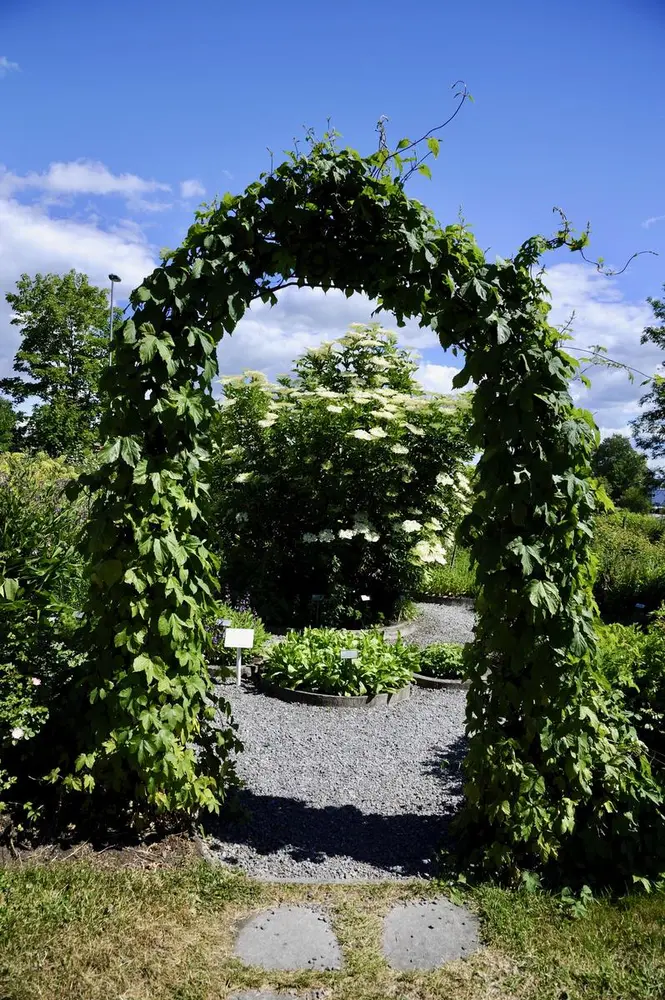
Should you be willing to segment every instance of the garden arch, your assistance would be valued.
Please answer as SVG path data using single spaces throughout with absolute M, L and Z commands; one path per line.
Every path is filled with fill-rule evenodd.
M 439 226 L 429 210 L 405 194 L 400 156 L 383 150 L 366 158 L 326 141 L 313 142 L 305 155 L 295 154 L 244 191 L 199 212 L 183 243 L 132 293 L 133 316 L 114 332 L 113 357 L 103 388 L 107 396 L 101 469 L 86 481 L 97 491 L 87 535 L 92 584 L 85 625 L 92 652 L 80 685 L 90 695 L 76 771 L 65 780 L 73 787 L 113 787 L 165 810 L 216 809 L 233 774 L 229 753 L 238 746 L 234 730 L 211 731 L 204 699 L 209 689 L 201 615 L 211 600 L 216 562 L 206 548 L 200 513 L 217 342 L 235 326 L 253 299 L 276 303 L 276 291 L 292 283 L 365 293 L 402 321 L 411 316 L 436 330 L 443 346 L 463 349 L 466 363 L 457 384 L 474 380 L 474 442 L 481 453 L 477 494 L 463 530 L 477 565 L 481 590 L 468 705 L 467 802 L 460 821 L 494 866 L 525 855 L 546 859 L 557 854 L 581 807 L 588 810 L 600 756 L 634 770 L 634 745 L 620 751 L 602 726 L 602 694 L 588 679 L 593 650 L 590 531 L 596 496 L 587 476 L 596 430 L 574 409 L 567 385 L 576 363 L 559 349 L 560 332 L 548 325 L 543 284 L 531 272 L 546 249 L 583 246 L 564 225 L 553 239 L 530 238 L 512 260 L 487 261 L 465 225 Z

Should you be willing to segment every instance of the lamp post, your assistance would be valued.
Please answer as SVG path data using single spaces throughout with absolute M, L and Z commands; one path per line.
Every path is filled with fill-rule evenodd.
M 110 304 L 109 336 L 109 365 L 111 360 L 112 341 L 113 331 L 113 312 L 114 290 L 114 284 L 120 282 L 122 278 L 111 272 L 108 276 L 111 283 Z

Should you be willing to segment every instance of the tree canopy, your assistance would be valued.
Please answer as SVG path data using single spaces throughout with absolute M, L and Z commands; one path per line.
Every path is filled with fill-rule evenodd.
M 641 398 L 640 403 L 645 409 L 632 423 L 636 442 L 640 448 L 656 459 L 665 457 L 665 378 L 656 374 L 649 391 Z M 652 343 L 665 351 L 665 301 L 649 297 L 648 301 L 652 308 L 657 325 L 646 327 L 641 338 L 641 344 Z
M 595 475 L 602 480 L 609 495 L 618 505 L 633 510 L 637 507 L 641 512 L 651 507 L 650 495 L 654 485 L 654 477 L 647 463 L 647 457 L 635 449 L 628 438 L 620 434 L 613 434 L 602 441 L 595 452 L 592 461 L 592 468 Z
M 32 396 L 39 400 L 26 422 L 23 433 L 27 446 L 54 455 L 74 455 L 84 450 L 94 441 L 100 414 L 99 380 L 109 360 L 109 332 L 108 291 L 92 285 L 85 274 L 72 270 L 63 275 L 38 273 L 33 278 L 24 273 L 17 283 L 16 291 L 7 293 L 6 298 L 14 313 L 11 323 L 21 330 L 21 343 L 13 361 L 17 375 L 0 380 L 0 390 L 20 404 Z M 120 322 L 122 313 L 118 310 L 115 319 Z

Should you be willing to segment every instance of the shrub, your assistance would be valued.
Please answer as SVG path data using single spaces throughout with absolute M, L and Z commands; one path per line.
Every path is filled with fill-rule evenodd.
M 417 666 L 417 652 L 399 639 L 393 644 L 388 643 L 380 631 L 356 632 L 323 628 L 305 628 L 302 633 L 289 632 L 285 639 L 270 649 L 262 673 L 269 682 L 293 690 L 302 689 L 326 694 L 356 696 L 394 693 L 409 683 Z M 341 652 L 345 649 L 359 650 L 355 659 L 342 659 Z
M 399 601 L 412 598 L 420 591 L 424 567 L 446 561 L 456 524 L 465 508 L 469 488 L 463 462 L 471 456 L 467 439 L 468 409 L 466 401 L 426 395 L 412 377 L 415 363 L 408 353 L 397 348 L 395 336 L 376 327 L 354 329 L 347 336 L 309 352 L 295 364 L 295 377 L 271 384 L 258 372 L 224 380 L 225 396 L 218 415 L 217 436 L 221 450 L 212 470 L 211 537 L 218 539 L 224 585 L 229 588 L 232 603 L 247 593 L 260 616 L 271 625 L 330 624 L 363 624 L 394 618 Z
M 647 612 L 656 609 L 665 599 L 665 544 L 661 541 L 663 529 L 658 519 L 634 514 L 613 514 L 597 518 L 595 525 L 594 549 L 598 560 L 598 572 L 593 593 L 605 618 L 629 620 L 634 619 L 636 605 L 643 604 Z
M 254 629 L 254 645 L 252 649 L 244 651 L 248 656 L 256 657 L 261 655 L 269 636 L 260 618 L 254 615 L 251 610 L 243 608 L 235 609 L 225 604 L 219 604 L 214 613 L 207 614 L 203 620 L 206 631 L 210 637 L 211 647 L 209 659 L 210 663 L 229 667 L 235 665 L 236 655 L 236 649 L 224 647 L 225 626 L 222 621 L 230 621 L 233 628 Z
M 66 500 L 65 489 L 75 473 L 60 461 L 22 455 L 0 455 L 0 748 L 4 769 L 0 774 L 0 794 L 13 784 L 20 759 L 30 752 L 30 740 L 36 736 L 47 719 L 53 702 L 70 680 L 76 659 L 74 610 L 81 598 L 81 565 L 76 546 L 81 519 L 86 515 L 84 509 Z M 47 771 L 50 761 L 39 761 Z
M 603 676 L 613 691 L 620 692 L 640 738 L 646 746 L 653 770 L 665 790 L 665 607 L 651 615 L 651 623 L 645 633 L 636 626 L 627 626 L 616 623 L 598 626 L 598 663 Z
M 464 645 L 456 643 L 434 643 L 423 649 L 420 652 L 417 670 L 421 674 L 430 677 L 445 679 L 450 678 L 462 679 L 464 675 L 463 658 Z

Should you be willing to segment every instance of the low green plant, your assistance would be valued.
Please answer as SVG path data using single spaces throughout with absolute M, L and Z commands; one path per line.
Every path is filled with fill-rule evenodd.
M 393 645 L 387 642 L 380 631 L 357 632 L 324 628 L 306 628 L 301 632 L 289 631 L 284 641 L 271 648 L 262 671 L 263 675 L 270 683 L 294 690 L 302 689 L 332 695 L 362 696 L 396 692 L 411 681 L 418 659 L 417 651 L 403 643 L 400 637 Z M 341 652 L 346 649 L 359 651 L 357 657 L 342 659 Z
M 470 556 L 466 549 L 458 548 L 450 562 L 443 565 L 429 565 L 425 571 L 421 588 L 423 596 L 438 597 L 450 597 L 475 596 L 477 592 L 475 573 L 470 561 Z
M 463 659 L 464 645 L 457 643 L 434 643 L 419 651 L 419 659 L 418 672 L 425 676 L 443 679 L 454 678 L 463 678 L 464 674 Z

